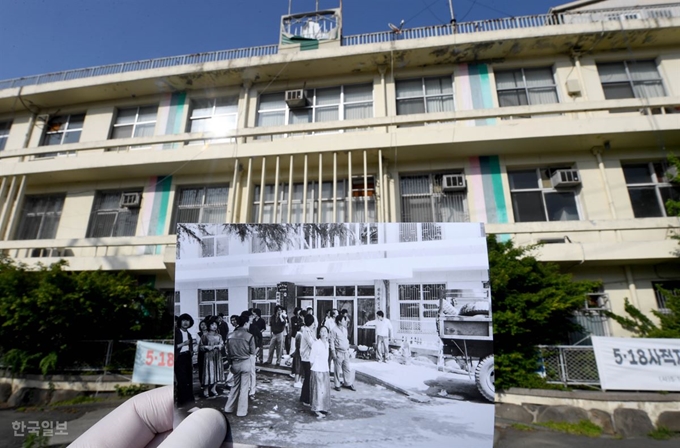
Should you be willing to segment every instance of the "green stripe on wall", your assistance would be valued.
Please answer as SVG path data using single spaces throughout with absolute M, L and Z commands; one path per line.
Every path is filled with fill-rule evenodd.
M 182 120 L 184 112 L 186 96 L 186 92 L 177 92 L 172 94 L 170 102 L 167 122 L 166 124 L 165 135 L 172 135 L 182 133 Z M 180 147 L 180 143 L 167 143 L 163 145 L 163 149 L 175 149 Z
M 499 158 L 498 156 L 480 156 L 480 168 L 482 175 L 485 205 L 488 223 L 507 223 L 507 211 L 502 182 Z

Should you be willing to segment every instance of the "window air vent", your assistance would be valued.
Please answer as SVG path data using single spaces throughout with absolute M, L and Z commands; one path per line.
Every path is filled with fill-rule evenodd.
M 305 93 L 303 89 L 293 90 L 285 91 L 285 100 L 289 108 L 299 108 L 307 106 L 307 99 Z
M 461 174 L 447 174 L 442 176 L 442 191 L 460 191 L 466 189 L 466 182 L 464 174 L 460 173 Z
M 141 197 L 140 193 L 122 193 L 120 204 L 121 208 L 136 208 L 140 207 Z
M 551 177 L 551 183 L 554 188 L 569 188 L 579 186 L 581 182 L 578 170 L 565 169 L 563 170 L 556 170 Z

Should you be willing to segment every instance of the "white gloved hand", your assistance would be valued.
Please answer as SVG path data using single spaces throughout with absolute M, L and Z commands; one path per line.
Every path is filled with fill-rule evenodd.
M 172 385 L 154 389 L 131 398 L 110 413 L 83 434 L 68 447 L 73 448 L 185 448 L 189 447 L 204 448 L 219 448 L 225 440 L 228 429 L 228 422 L 221 412 L 214 409 L 201 409 L 191 414 L 179 424 L 173 432 L 173 424 L 174 406 Z

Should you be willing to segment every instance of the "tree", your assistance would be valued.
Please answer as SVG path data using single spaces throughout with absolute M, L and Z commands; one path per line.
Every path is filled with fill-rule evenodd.
M 168 311 L 166 300 L 160 292 L 147 285 L 139 285 L 136 279 L 124 272 L 111 272 L 95 271 L 73 272 L 64 270 L 68 263 L 61 261 L 49 266 L 39 265 L 36 269 L 31 269 L 4 256 L 0 261 L 0 356 L 17 371 L 34 370 L 40 369 L 44 371 L 59 367 L 70 366 L 93 355 L 83 349 L 82 340 L 112 340 L 168 337 L 172 326 L 172 318 Z M 104 360 L 99 352 L 94 355 Z
M 487 241 L 489 254 L 490 274 L 493 313 L 496 386 L 501 389 L 514 386 L 533 387 L 542 381 L 536 373 L 539 367 L 536 345 L 561 343 L 569 332 L 579 329 L 573 319 L 573 313 L 583 307 L 586 294 L 593 291 L 599 284 L 595 281 L 574 281 L 570 275 L 561 273 L 557 264 L 537 261 L 530 253 L 536 246 L 515 247 L 512 242 L 500 242 L 493 236 L 488 236 Z

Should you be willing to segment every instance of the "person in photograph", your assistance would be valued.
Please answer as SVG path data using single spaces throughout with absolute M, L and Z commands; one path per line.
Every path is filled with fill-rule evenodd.
M 294 386 L 297 387 L 298 382 L 301 388 L 300 374 L 301 370 L 299 352 L 299 346 L 300 342 L 297 338 L 297 335 L 300 334 L 301 326 L 305 324 L 300 316 L 303 310 L 299 307 L 294 307 L 293 315 L 290 319 L 290 335 L 291 341 L 289 354 L 291 355 L 291 377 L 295 378 Z
M 231 389 L 224 410 L 225 413 L 235 413 L 239 417 L 247 416 L 248 410 L 248 404 L 253 358 L 256 352 L 254 336 L 247 331 L 245 326 L 248 322 L 249 318 L 246 314 L 242 314 L 239 318 L 239 327 L 229 335 L 227 342 L 229 356 L 231 364 L 231 370 L 234 375 L 234 385 Z
M 340 310 L 340 314 L 343 318 L 347 320 L 347 323 L 348 337 L 350 341 L 350 345 L 353 341 L 353 327 L 351 317 L 349 313 L 349 310 L 344 308 Z
M 283 314 L 283 310 L 281 306 L 277 305 L 274 310 L 274 313 L 270 319 L 271 341 L 269 347 L 268 358 L 266 364 L 272 364 L 274 352 L 276 351 L 276 365 L 280 367 L 284 346 L 284 334 L 286 326 L 286 322 Z
M 300 353 L 303 381 L 301 392 L 300 400 L 304 405 L 311 406 L 310 388 L 311 372 L 310 356 L 313 343 L 316 341 L 316 326 L 313 314 L 307 314 L 304 318 L 304 326 L 301 331 Z
M 217 396 L 216 386 L 218 382 L 223 381 L 224 375 L 222 357 L 222 349 L 224 345 L 219 330 L 218 318 L 212 318 L 207 321 L 208 329 L 208 333 L 201 337 L 198 349 L 204 351 L 203 368 L 203 394 L 205 398 Z
M 208 326 L 205 319 L 200 321 L 198 326 L 199 330 L 197 333 L 198 338 L 197 363 L 198 374 L 199 378 L 199 382 L 202 388 L 204 385 L 204 357 L 205 353 L 201 346 L 201 341 L 203 337 L 207 335 L 208 331 Z
M 175 396 L 178 408 L 195 402 L 193 392 L 193 366 L 192 362 L 193 354 L 193 338 L 188 329 L 192 327 L 194 323 L 193 318 L 188 314 L 184 313 L 178 317 L 178 325 L 175 330 L 175 335 L 174 339 L 175 343 L 175 367 L 174 367 L 176 386 Z
M 377 362 L 387 362 L 387 356 L 389 353 L 389 341 L 392 337 L 393 329 L 389 319 L 385 318 L 383 310 L 379 310 L 376 314 L 378 319 L 367 322 L 364 326 L 374 326 L 376 335 L 376 344 Z
M 258 308 L 254 308 L 251 313 L 253 317 L 250 323 L 249 332 L 254 336 L 257 349 L 256 358 L 259 363 L 263 363 L 263 332 L 266 328 L 266 322 L 261 317 L 261 310 Z
M 331 309 L 326 312 L 326 316 L 323 324 L 330 333 L 334 329 L 336 325 L 335 323 L 335 319 L 338 315 L 338 309 Z M 329 351 L 328 364 L 330 370 L 333 363 L 332 357 Z
M 330 332 L 330 348 L 331 356 L 334 361 L 334 385 L 336 391 L 340 391 L 342 386 L 351 390 L 355 391 L 353 375 L 350 366 L 350 356 L 349 351 L 350 345 L 348 337 L 347 321 L 341 314 L 336 317 L 336 325 Z M 340 373 L 342 371 L 343 383 L 340 380 Z
M 311 307 L 307 307 L 306 311 L 307 313 L 308 314 L 313 316 L 314 322 L 317 328 L 319 324 L 319 323 L 314 311 L 313 307 L 309 306 Z
M 310 355 L 311 373 L 310 384 L 311 410 L 316 414 L 317 418 L 325 418 L 326 414 L 330 412 L 330 388 L 330 373 L 327 362 L 329 354 L 329 333 L 327 327 L 321 326 L 318 331 L 318 339 L 313 343 Z
M 227 363 L 227 367 L 225 367 L 225 372 L 227 376 L 226 381 L 226 388 L 230 390 L 234 383 L 233 380 L 234 376 L 230 368 L 230 364 L 226 341 L 225 344 L 225 348 Z M 229 333 L 228 336 L 232 333 L 238 328 L 239 324 L 239 315 L 231 315 L 229 320 L 231 325 L 232 329 Z
M 230 333 L 234 331 L 238 326 L 239 315 L 231 315 L 230 318 L 230 323 L 232 328 L 230 332 Z
M 229 332 L 229 328 L 227 322 L 226 324 L 225 318 L 223 313 L 219 313 L 217 317 L 218 329 L 218 331 L 221 337 L 222 337 L 223 343 L 226 342 L 227 337 Z

